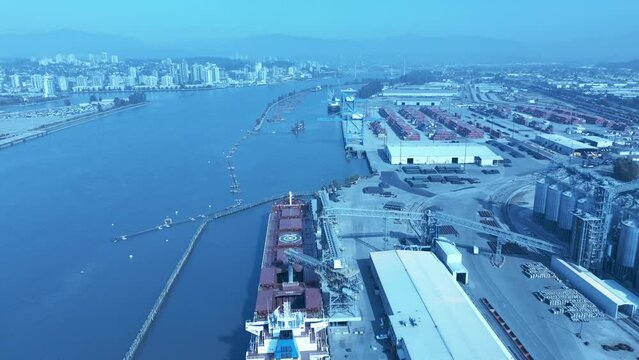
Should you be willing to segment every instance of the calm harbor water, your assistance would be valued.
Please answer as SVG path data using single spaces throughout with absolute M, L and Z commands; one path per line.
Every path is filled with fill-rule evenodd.
M 150 105 L 120 113 L 0 151 L 0 301 L 0 359 L 117 359 L 124 355 L 198 224 L 184 225 L 113 244 L 111 237 L 160 224 L 167 214 L 180 219 L 232 204 L 224 153 L 249 129 L 268 102 L 282 93 L 311 86 L 309 82 L 254 88 L 227 89 L 219 91 L 148 94 Z M 242 325 L 252 315 L 268 208 L 264 206 L 212 223 L 196 247 L 138 354 L 141 359 L 242 359 L 248 339 Z M 339 123 L 315 121 L 325 113 L 325 91 L 310 94 L 281 124 L 268 124 L 261 133 L 246 140 L 234 157 L 245 203 L 285 191 L 313 191 L 329 181 L 368 171 L 362 160 L 344 160 Z M 306 121 L 306 132 L 295 137 L 289 129 L 297 119 Z

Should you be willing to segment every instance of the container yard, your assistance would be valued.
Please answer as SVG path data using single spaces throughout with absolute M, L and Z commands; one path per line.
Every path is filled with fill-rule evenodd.
M 425 333 L 416 317 L 413 332 L 395 331 L 401 323 L 389 317 L 388 298 L 375 278 L 370 254 L 395 250 L 431 252 L 449 275 L 463 290 L 513 358 L 606 359 L 615 346 L 638 348 L 639 326 L 627 304 L 638 302 L 628 289 L 639 278 L 636 256 L 632 256 L 635 243 L 630 226 L 620 224 L 636 214 L 631 198 L 635 183 L 615 188 L 615 181 L 590 168 L 582 159 L 600 157 L 610 143 L 585 133 L 547 136 L 554 131 L 562 132 L 576 125 L 589 129 L 604 123 L 574 111 L 547 110 L 550 106 L 489 102 L 497 96 L 488 93 L 466 95 L 462 87 L 460 95 L 435 103 L 397 99 L 399 92 L 385 92 L 360 104 L 361 108 L 376 109 L 363 118 L 358 144 L 345 146 L 347 152 L 357 148 L 368 161 L 372 174 L 342 188 L 333 188 L 328 205 L 334 208 L 329 214 L 339 248 L 359 268 L 364 286 L 358 305 L 363 320 L 348 322 L 347 326 L 328 333 L 334 357 L 407 358 L 412 351 L 405 347 L 415 333 Z M 559 257 L 575 269 L 594 270 L 586 278 L 604 285 L 594 285 L 595 291 L 579 284 L 573 274 L 558 270 L 550 263 Z M 613 314 L 599 298 L 609 292 L 608 299 L 616 298 L 621 310 Z M 612 244 L 604 244 L 600 237 L 605 228 L 617 233 L 611 236 Z M 622 358 L 634 358 L 632 352 L 614 352 Z M 584 121 L 564 121 L 559 116 L 579 118 Z M 609 217 L 602 215 L 603 208 L 612 210 Z M 609 283 L 607 278 L 616 276 L 620 282 Z M 433 212 L 436 220 L 433 228 L 429 219 Z M 408 139 L 413 132 L 422 136 Z

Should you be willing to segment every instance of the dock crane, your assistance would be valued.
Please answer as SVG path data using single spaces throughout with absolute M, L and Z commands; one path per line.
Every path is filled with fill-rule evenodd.
M 363 287 L 359 275 L 359 271 L 353 268 L 345 267 L 340 266 L 336 267 L 293 249 L 289 248 L 284 251 L 289 261 L 289 279 L 292 280 L 292 263 L 298 263 L 311 268 L 320 276 L 323 292 L 329 294 L 329 316 L 333 316 L 337 314 L 349 314 L 353 316 L 358 316 L 358 311 L 355 304 Z
M 322 216 L 329 217 L 342 216 L 376 218 L 386 219 L 390 218 L 417 222 L 421 223 L 424 230 L 423 235 L 423 242 L 428 243 L 434 240 L 438 234 L 438 228 L 440 223 L 449 223 L 464 227 L 474 231 L 492 235 L 497 237 L 495 252 L 491 260 L 494 266 L 499 267 L 503 265 L 505 258 L 502 253 L 502 248 L 505 243 L 513 243 L 530 250 L 536 250 L 558 255 L 566 255 L 567 250 L 564 246 L 514 232 L 504 229 L 476 222 L 462 218 L 430 210 L 423 212 L 388 210 L 354 209 L 355 208 L 325 208 Z

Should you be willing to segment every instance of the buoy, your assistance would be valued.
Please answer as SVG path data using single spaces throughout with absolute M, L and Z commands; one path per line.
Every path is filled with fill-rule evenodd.
M 133 257 L 133 256 L 131 253 L 129 256 L 129 259 L 132 259 Z
M 84 274 L 84 270 L 81 270 L 80 273 L 83 274 Z
M 114 224 L 114 223 L 112 223 L 111 225 L 113 228 Z
M 175 212 L 176 216 L 178 213 L 177 209 Z
M 209 203 L 208 207 L 211 208 L 211 205 Z
M 165 242 L 168 242 L 170 240 L 166 239 Z

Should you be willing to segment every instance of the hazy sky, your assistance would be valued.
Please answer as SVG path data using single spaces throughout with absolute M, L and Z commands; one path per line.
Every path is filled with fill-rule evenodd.
M 0 33 L 15 32 L 23 33 L 66 28 L 88 31 L 136 36 L 144 40 L 156 42 L 177 40 L 183 37 L 237 36 L 278 33 L 329 38 L 375 37 L 409 33 L 428 36 L 473 35 L 509 39 L 538 41 L 613 36 L 639 32 L 639 1 L 631 0 L 425 0 L 418 1 L 336 0 L 313 1 L 295 0 L 254 1 L 238 0 L 219 1 L 207 0 L 148 1 L 144 0 L 110 0 L 106 1 L 74 0 L 53 1 L 47 0 L 20 1 L 2 0 L 2 19 L 0 23 Z

